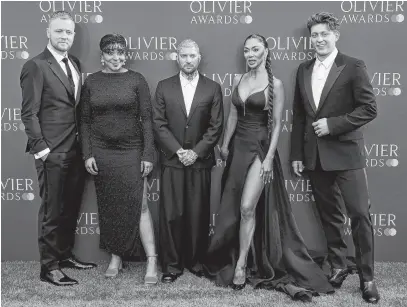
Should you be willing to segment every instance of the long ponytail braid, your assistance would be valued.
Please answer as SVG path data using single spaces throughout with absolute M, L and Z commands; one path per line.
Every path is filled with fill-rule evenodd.
M 269 105 L 268 114 L 268 120 L 267 124 L 268 134 L 269 139 L 271 139 L 271 137 L 273 129 L 273 106 L 274 92 L 274 88 L 273 75 L 271 67 L 271 60 L 270 53 L 268 53 L 265 67 L 267 71 L 269 84 L 268 89 L 268 107 Z

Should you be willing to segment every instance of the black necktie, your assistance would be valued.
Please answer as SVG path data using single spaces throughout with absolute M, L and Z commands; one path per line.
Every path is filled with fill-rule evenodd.
M 75 96 L 75 85 L 73 79 L 72 72 L 69 66 L 68 61 L 68 57 L 67 59 L 66 57 L 61 60 L 64 62 L 66 69 L 70 85 L 71 85 L 74 94 Z

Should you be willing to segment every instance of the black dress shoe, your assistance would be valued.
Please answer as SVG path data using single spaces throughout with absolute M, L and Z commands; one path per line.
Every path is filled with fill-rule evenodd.
M 370 281 L 368 282 L 364 282 L 363 281 L 361 291 L 362 289 L 362 297 L 366 302 L 374 304 L 377 304 L 380 298 L 376 285 L 374 281 Z
M 71 257 L 66 259 L 59 262 L 60 269 L 61 268 L 70 268 L 83 270 L 95 268 L 97 265 L 93 263 L 88 263 L 80 261 L 74 257 L 73 256 Z
M 170 283 L 174 282 L 177 278 L 181 276 L 183 274 L 171 273 L 166 273 L 162 275 L 162 277 L 161 281 L 164 283 Z
M 63 272 L 59 269 L 51 270 L 42 269 L 40 275 L 40 280 L 46 282 L 50 283 L 57 286 L 72 286 L 78 284 L 78 281 L 69 277 Z
M 349 273 L 349 271 L 346 267 L 346 269 L 334 269 L 332 270 L 332 274 L 329 279 L 329 281 L 334 288 L 340 288 L 344 280 L 345 280 Z

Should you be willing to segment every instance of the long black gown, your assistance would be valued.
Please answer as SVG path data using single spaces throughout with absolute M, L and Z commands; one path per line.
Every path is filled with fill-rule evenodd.
M 129 70 L 123 73 L 104 73 L 100 71 L 88 76 L 83 86 L 80 104 L 81 108 L 80 117 L 80 134 L 84 161 L 90 157 L 94 157 L 99 171 L 94 177 L 99 215 L 100 237 L 100 248 L 117 255 L 130 259 L 144 257 L 140 239 L 139 226 L 141 212 L 143 192 L 143 181 L 141 170 L 141 161 L 154 162 L 154 152 L 150 92 L 146 81 L 140 73 Z
M 277 150 L 273 162 L 273 178 L 270 184 L 265 185 L 256 209 L 256 226 L 250 255 L 254 255 L 247 265 L 252 267 L 249 282 L 256 288 L 274 289 L 285 292 L 295 299 L 300 297 L 309 299 L 318 293 L 331 293 L 333 289 L 320 267 L 310 257 L 293 215 L 290 202 L 285 188 L 282 168 Z M 232 103 L 236 106 L 238 117 L 236 128 L 230 144 L 229 153 L 222 179 L 222 189 L 221 202 L 216 215 L 216 224 L 207 255 L 207 270 L 219 286 L 231 286 L 239 254 L 239 241 L 240 207 L 242 193 L 248 170 L 257 156 L 263 161 L 269 148 L 269 141 L 267 131 L 267 110 L 265 110 L 266 99 L 264 91 L 253 93 L 243 102 L 238 94 L 237 86 L 232 94 Z

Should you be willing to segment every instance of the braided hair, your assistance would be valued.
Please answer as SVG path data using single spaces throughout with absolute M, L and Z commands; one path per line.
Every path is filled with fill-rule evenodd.
M 272 74 L 271 61 L 270 52 L 268 52 L 266 60 L 265 66 L 268 76 L 268 103 L 269 107 L 268 112 L 268 120 L 267 124 L 268 134 L 270 140 L 271 136 L 273 129 L 273 107 L 274 91 L 273 72 Z M 247 40 L 252 39 L 256 39 L 260 41 L 263 45 L 265 49 L 268 49 L 268 44 L 266 40 L 262 35 L 258 34 L 251 34 L 245 39 L 244 44 L 245 44 Z

